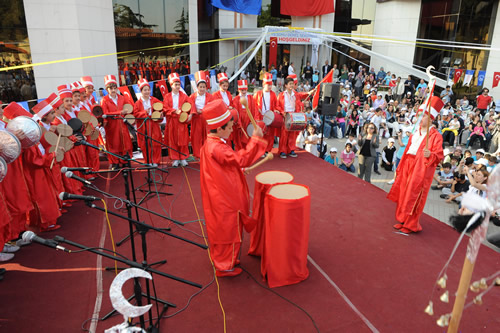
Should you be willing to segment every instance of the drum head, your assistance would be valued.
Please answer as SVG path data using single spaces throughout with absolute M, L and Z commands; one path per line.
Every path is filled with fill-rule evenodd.
M 263 116 L 263 121 L 266 126 L 268 126 L 273 123 L 275 117 L 275 113 L 272 111 L 266 111 Z
M 38 144 L 42 136 L 42 131 L 38 123 L 31 118 L 26 116 L 19 116 L 9 121 L 6 127 L 6 130 L 17 136 L 21 144 L 22 148 L 26 149 L 35 145 Z
M 21 143 L 17 137 L 13 134 L 7 131 L 0 131 L 0 156 L 4 159 L 7 164 L 11 163 L 17 159 L 21 153 Z
M 98 138 L 100 133 L 98 129 L 95 129 L 93 133 L 90 135 L 90 139 L 93 140 L 99 139 Z
M 182 123 L 186 122 L 187 118 L 188 118 L 188 114 L 186 112 L 182 112 L 179 117 L 179 121 Z
M 128 114 L 132 113 L 133 109 L 133 106 L 130 104 L 124 104 L 123 109 Z
M 85 110 L 82 110 L 78 112 L 77 118 L 79 119 L 85 124 L 89 122 L 91 118 L 91 113 L 89 111 Z
M 74 145 L 73 141 L 68 138 L 64 137 L 62 137 L 59 145 L 64 148 L 65 151 L 67 152 L 73 148 L 74 146 Z
M 96 117 L 92 116 L 90 120 L 90 122 L 94 128 L 98 126 L 99 124 L 98 119 Z
M 44 138 L 47 143 L 53 146 L 55 146 L 57 143 L 58 139 L 58 135 L 53 132 L 49 131 L 48 131 L 44 134 Z
M 157 102 L 153 104 L 153 109 L 156 111 L 162 111 L 163 109 L 163 103 L 159 102 Z
M 250 138 L 253 134 L 254 128 L 252 123 L 250 123 L 247 127 L 247 133 Z M 262 129 L 264 130 L 265 126 L 264 122 L 262 121 L 256 121 L 257 125 Z
M 154 111 L 151 116 L 152 120 L 156 121 L 161 120 L 162 116 L 162 113 L 158 111 Z
M 92 114 L 96 117 L 98 118 L 102 116 L 103 112 L 102 107 L 99 105 L 94 105 L 92 108 Z
M 133 125 L 135 122 L 136 121 L 134 116 L 130 114 L 126 114 L 124 118 L 125 118 L 127 122 L 131 125 Z
M 293 175 L 287 172 L 281 171 L 266 171 L 260 173 L 255 177 L 256 181 L 262 184 L 269 184 L 288 183 L 292 182 L 294 178 Z
M 292 119 L 290 115 L 290 113 L 286 113 L 285 116 L 285 127 L 288 131 L 290 129 L 292 121 Z
M 182 105 L 181 110 L 184 112 L 189 112 L 191 109 L 191 104 L 187 102 L 186 102 Z
M 60 136 L 66 137 L 70 136 L 73 134 L 73 130 L 69 125 L 63 124 L 58 124 L 56 128 L 58 133 L 62 135 Z
M 301 185 L 295 184 L 282 184 L 273 186 L 269 191 L 268 194 L 280 199 L 300 199 L 309 196 L 309 192 L 307 187 Z
M 7 174 L 8 170 L 8 167 L 6 162 L 1 156 L 0 158 L 0 183 L 4 179 Z

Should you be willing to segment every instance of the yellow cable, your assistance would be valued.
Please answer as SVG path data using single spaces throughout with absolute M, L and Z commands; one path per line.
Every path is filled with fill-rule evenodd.
M 225 333 L 226 331 L 226 317 L 225 313 L 220 296 L 220 288 L 216 273 L 215 265 L 214 264 L 210 254 L 210 250 L 208 247 L 207 251 L 209 259 L 213 269 L 215 281 L 217 286 L 217 295 L 220 307 L 223 315 L 224 331 Z M 199 213 L 197 209 L 196 203 L 194 197 L 187 174 L 184 167 L 182 167 L 187 183 L 190 193 L 194 207 L 198 220 L 204 241 L 207 246 L 208 246 L 208 244 L 206 236 L 205 236 Z
M 104 206 L 106 218 L 110 235 L 111 241 L 112 243 L 113 255 L 116 257 L 115 243 L 114 240 L 111 226 L 108 214 L 108 211 L 106 203 L 104 199 L 101 199 L 102 202 Z M 117 262 L 115 259 L 115 275 L 119 274 L 118 273 Z

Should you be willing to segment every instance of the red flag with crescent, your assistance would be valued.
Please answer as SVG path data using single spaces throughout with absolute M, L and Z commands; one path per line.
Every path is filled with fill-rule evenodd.
M 133 105 L 134 103 L 134 101 L 129 89 L 128 86 L 122 86 L 118 88 L 122 95 L 127 99 L 128 103 Z
M 333 79 L 333 68 L 323 79 L 323 80 L 319 82 L 319 83 L 316 87 L 313 98 L 312 107 L 313 111 L 314 110 L 318 107 L 319 101 L 319 91 L 321 88 L 321 84 L 324 83 L 332 83 Z
M 493 88 L 497 87 L 500 80 L 500 72 L 494 72 L 492 88 Z
M 463 71 L 463 69 L 455 69 L 454 76 L 454 83 L 457 83 L 460 79 L 462 75 Z
M 163 97 L 163 99 L 168 92 L 168 90 L 167 85 L 165 80 L 159 80 L 156 84 L 157 86 L 160 90 Z
M 269 57 L 269 67 L 270 69 L 273 64 L 276 68 L 277 53 L 278 41 L 277 37 L 270 37 Z

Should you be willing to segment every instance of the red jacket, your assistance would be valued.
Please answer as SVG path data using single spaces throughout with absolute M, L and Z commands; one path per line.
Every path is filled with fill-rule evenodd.
M 285 92 L 281 92 L 278 97 L 277 106 L 278 111 L 279 111 L 283 114 L 285 114 Z M 297 92 L 293 91 L 295 98 L 295 112 L 302 112 L 303 107 L 303 103 L 301 101 Z
M 262 120 L 263 116 L 262 111 L 264 102 L 263 101 L 263 95 L 264 91 L 263 90 L 259 90 L 258 92 L 253 95 L 255 104 L 255 112 L 256 120 Z M 265 109 L 265 111 L 269 110 L 273 111 L 278 110 L 277 105 L 277 99 L 276 95 L 274 91 L 270 91 L 270 105 L 266 105 L 264 109 Z
M 218 91 L 213 94 L 213 98 L 216 99 L 223 99 L 222 94 L 221 96 L 221 92 L 220 90 Z M 229 105 L 227 106 L 232 106 L 232 96 L 230 92 L 228 91 L 226 91 L 228 99 L 229 99 Z
M 121 112 L 123 109 L 123 105 L 128 103 L 125 97 L 121 95 L 117 95 L 118 101 L 116 105 L 107 94 L 102 98 L 101 104 L 104 115 L 109 115 L 116 116 L 118 119 L 106 118 L 105 124 L 104 128 L 106 132 L 106 149 L 111 152 L 116 154 L 123 155 L 127 152 L 132 156 L 132 143 L 128 129 L 121 116 Z
M 164 106 L 164 111 L 167 118 L 167 125 L 165 131 L 165 139 L 168 145 L 174 143 L 179 146 L 185 146 L 189 144 L 188 120 L 182 124 L 179 120 L 180 114 L 175 113 L 178 110 L 173 107 L 172 93 L 166 94 L 163 102 Z M 179 91 L 179 96 L 178 109 L 180 109 L 185 102 L 191 104 L 191 112 L 195 106 L 192 104 L 192 100 L 184 93 L 181 91 Z

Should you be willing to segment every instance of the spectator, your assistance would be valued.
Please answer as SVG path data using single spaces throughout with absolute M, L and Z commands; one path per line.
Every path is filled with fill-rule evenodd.
M 352 144 L 350 143 L 346 143 L 345 148 L 342 152 L 340 158 L 340 163 L 339 168 L 345 171 L 351 172 L 355 173 L 355 169 L 353 164 L 355 159 L 355 154 L 352 150 Z
M 384 147 L 382 153 L 382 161 L 381 166 L 387 171 L 393 171 L 394 166 L 396 161 L 396 152 L 395 141 L 393 138 L 389 138 L 387 146 Z
M 474 118 L 473 122 L 469 125 L 470 134 L 467 145 L 467 148 L 473 146 L 475 141 L 478 140 L 480 141 L 481 147 L 484 151 L 486 148 L 486 139 L 485 135 L 486 129 L 485 131 L 484 123 L 480 120 L 480 116 L 477 114 Z
M 398 140 L 399 148 L 397 151 L 396 155 L 395 170 L 397 170 L 398 165 L 401 160 L 411 135 L 411 126 L 407 126 L 409 127 L 404 128 L 398 132 L 397 137 L 398 135 Z M 396 171 L 392 180 L 387 183 L 391 185 L 394 183 L 396 175 Z
M 492 155 L 490 155 L 489 159 L 488 157 L 488 162 L 487 171 L 491 173 L 497 166 L 498 160 L 496 156 Z
M 444 188 L 444 187 L 451 188 L 451 185 L 453 181 L 453 177 L 454 177 L 453 173 L 451 170 L 451 164 L 449 163 L 443 163 L 442 170 L 438 171 L 434 176 L 434 180 L 436 180 L 437 184 L 430 187 L 434 190 L 440 190 Z
M 450 86 L 448 84 L 445 89 L 441 92 L 440 96 L 444 104 L 450 103 L 451 101 L 451 97 L 453 94 L 453 93 Z
M 482 92 L 481 96 L 480 94 L 476 99 L 477 105 L 477 110 L 479 110 L 481 114 L 481 116 L 484 116 L 486 112 L 489 108 L 492 102 L 492 98 L 488 95 L 489 91 L 489 89 L 487 88 L 483 88 Z
M 312 77 L 313 83 L 312 88 L 314 88 L 318 85 L 319 81 L 319 73 L 316 69 L 316 71 L 314 71 L 313 78 Z
M 332 69 L 332 66 L 330 65 L 328 60 L 326 60 L 325 63 L 326 64 L 322 66 L 322 75 L 323 79 Z M 334 65 L 334 69 L 337 71 L 337 75 L 335 77 L 335 71 L 333 74 L 333 79 L 334 84 L 336 82 L 335 80 L 338 76 L 338 72 L 337 65 Z
M 421 79 L 419 84 L 417 85 L 416 89 L 418 92 L 425 91 L 427 89 L 427 85 L 424 80 L 425 79 Z M 421 95 L 420 97 L 422 97 Z
M 312 82 L 313 69 L 309 61 L 307 61 L 306 66 L 302 69 L 304 79 L 310 82 Z
M 325 156 L 325 161 L 335 166 L 339 166 L 339 163 L 337 155 L 337 148 L 333 147 L 330 150 L 330 154 L 327 156 Z
M 309 92 L 311 89 L 310 81 L 308 80 L 306 80 L 306 82 L 303 86 L 305 92 Z
M 275 67 L 274 65 L 271 66 L 271 70 L 270 72 L 272 75 L 272 81 L 275 86 L 277 85 L 278 72 Z
M 386 72 L 385 74 L 384 69 L 385 68 L 381 67 L 379 73 L 378 71 L 376 78 L 378 83 L 379 82 L 381 82 L 386 76 Z
M 292 61 L 288 67 L 288 71 L 287 75 L 289 76 L 295 74 L 295 71 L 294 64 Z
M 346 140 L 346 144 L 349 143 L 351 144 L 353 152 L 356 154 L 358 152 L 358 148 L 356 138 L 355 140 L 356 135 L 352 133 L 351 133 L 349 134 L 348 135 L 348 139 Z
M 470 183 L 469 190 L 466 192 L 476 194 L 484 198 L 486 197 L 486 191 L 487 189 L 486 184 L 488 180 L 489 174 L 486 170 L 482 170 L 474 171 L 468 168 L 469 167 L 464 167 L 465 173 Z M 459 214 L 464 215 L 470 215 L 474 213 L 464 207 L 459 208 Z
M 455 146 L 455 138 L 458 137 L 458 132 L 460 128 L 460 123 L 457 115 L 454 115 L 452 119 L 448 124 L 448 126 L 442 129 L 443 141 L 443 149 L 445 145 L 445 143 L 449 143 L 450 146 Z
M 317 150 L 317 145 L 319 141 L 319 137 L 316 133 L 316 128 L 313 124 L 309 124 L 307 128 L 307 131 L 304 135 L 304 132 L 301 132 L 297 138 L 297 143 L 301 145 L 303 141 L 305 145 L 305 150 L 318 157 L 319 155 L 318 148 Z
M 376 127 L 373 123 L 369 123 L 367 127 L 367 133 L 363 132 L 362 134 L 358 135 L 358 143 L 360 150 L 358 155 L 359 163 L 358 173 L 358 177 L 370 183 L 371 181 L 371 170 L 375 161 L 375 158 L 377 154 L 376 150 L 379 146 L 379 141 L 377 133 Z
M 450 188 L 443 188 L 440 197 L 445 200 L 449 203 L 453 201 L 457 202 L 461 202 L 462 198 L 462 194 L 469 190 L 470 183 L 466 178 L 465 174 L 460 174 L 459 172 L 455 172 L 453 181 Z

